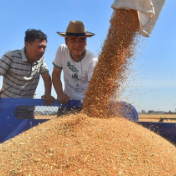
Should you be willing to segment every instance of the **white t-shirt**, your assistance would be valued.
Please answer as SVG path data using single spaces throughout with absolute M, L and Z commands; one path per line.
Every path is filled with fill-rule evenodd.
M 74 61 L 67 46 L 68 45 L 62 44 L 58 49 L 56 55 L 53 65 L 61 69 L 63 69 L 64 75 L 65 86 L 64 93 L 66 93 L 69 97 L 69 99 L 76 100 L 83 100 L 85 95 L 85 91 L 86 91 L 88 87 L 88 83 L 90 80 L 92 76 L 95 66 L 98 61 L 97 57 L 92 53 L 86 49 L 86 52 L 84 57 L 79 61 Z

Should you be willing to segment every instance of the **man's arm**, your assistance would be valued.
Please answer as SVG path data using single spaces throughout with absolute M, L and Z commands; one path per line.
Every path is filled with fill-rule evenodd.
M 61 73 L 62 69 L 60 69 L 55 66 L 54 67 L 52 75 L 52 81 L 56 92 L 58 97 L 59 102 L 65 104 L 68 102 L 68 97 L 63 91 L 61 79 Z
M 0 77 L 2 74 L 2 76 L 6 74 L 8 71 L 11 65 L 12 60 L 11 57 L 10 52 L 6 52 L 2 57 L 0 60 Z
M 48 105 L 52 104 L 55 100 L 54 97 L 51 96 L 51 91 L 52 85 L 51 78 L 48 72 L 44 73 L 43 72 L 42 77 L 44 82 L 45 90 L 45 94 L 41 97 L 44 101 L 45 99 L 46 104 Z

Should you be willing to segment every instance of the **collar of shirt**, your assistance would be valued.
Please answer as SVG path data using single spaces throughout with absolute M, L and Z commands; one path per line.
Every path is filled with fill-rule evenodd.
M 25 52 L 25 47 L 21 49 L 21 53 L 22 59 L 24 62 L 28 62 L 29 63 L 26 57 Z M 38 63 L 40 61 L 37 61 L 33 63 Z
M 82 57 L 77 61 L 73 58 L 71 52 L 69 51 L 70 52 L 70 56 L 74 62 L 79 62 L 84 59 L 84 58 L 86 54 L 86 50 L 85 50 Z

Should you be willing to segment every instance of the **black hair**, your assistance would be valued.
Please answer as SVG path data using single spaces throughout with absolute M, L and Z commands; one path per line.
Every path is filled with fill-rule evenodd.
M 25 42 L 32 43 L 36 40 L 34 39 L 39 39 L 41 41 L 46 40 L 47 42 L 47 35 L 42 32 L 41 30 L 29 29 L 25 32 Z

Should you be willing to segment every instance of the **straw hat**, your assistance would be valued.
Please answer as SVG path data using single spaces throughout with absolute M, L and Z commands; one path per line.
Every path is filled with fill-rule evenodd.
M 85 30 L 85 28 L 84 24 L 80 21 L 70 21 L 70 22 L 66 30 L 66 32 L 57 32 L 60 36 L 64 37 L 73 36 L 82 36 L 91 37 L 95 35 L 94 33 L 88 32 Z

